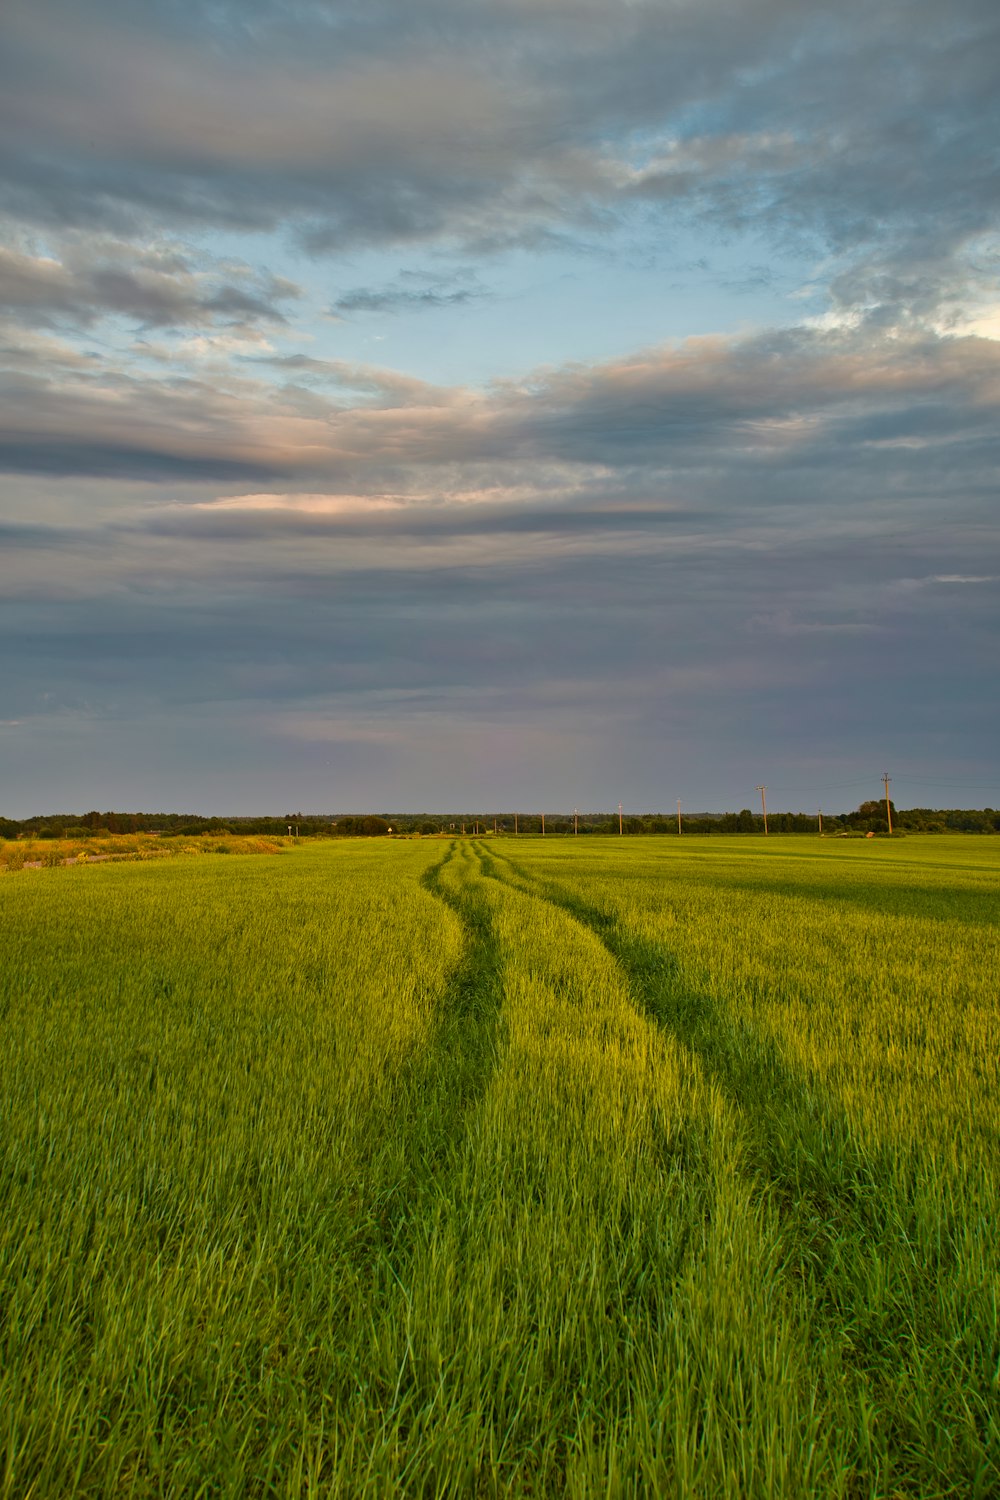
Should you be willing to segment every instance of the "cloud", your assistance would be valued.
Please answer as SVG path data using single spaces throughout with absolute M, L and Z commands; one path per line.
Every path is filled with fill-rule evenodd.
M 330 360 L 322 364 L 332 395 L 244 378 L 144 377 L 107 367 L 45 379 L 37 373 L 7 374 L 0 426 L 0 466 L 24 472 L 138 474 L 170 481 L 183 471 L 193 477 L 323 481 L 297 488 L 336 493 L 437 492 L 444 498 L 497 483 L 497 476 L 531 465 L 543 491 L 550 466 L 574 468 L 585 485 L 592 474 L 662 474 L 680 484 L 696 476 L 706 495 L 739 471 L 744 494 L 768 487 L 778 500 L 807 473 L 868 475 L 871 483 L 904 471 L 918 490 L 956 468 L 956 453 L 963 451 L 965 482 L 977 482 L 995 457 L 994 409 L 1000 387 L 1000 347 L 991 340 L 926 335 L 907 338 L 800 330 L 733 340 L 695 339 L 603 364 L 542 371 L 521 382 L 500 382 L 485 392 L 435 386 L 395 372 Z
M 11 210 L 50 228 L 72 224 L 133 234 L 143 226 L 291 227 L 316 253 L 356 246 L 448 242 L 480 247 L 530 242 L 552 234 L 597 232 L 639 210 L 688 215 L 728 232 L 753 228 L 775 243 L 795 238 L 832 255 L 833 294 L 841 306 L 893 318 L 926 315 L 953 299 L 957 283 L 982 281 L 965 249 L 997 226 L 996 141 L 1000 135 L 994 68 L 1000 22 L 989 0 L 964 0 L 945 8 L 925 0 L 894 0 L 875 8 L 849 0 L 832 16 L 783 0 L 681 4 L 512 3 L 480 8 L 449 0 L 416 7 L 394 0 L 352 12 L 260 5 L 234 11 L 193 6 L 125 13 L 111 0 L 19 0 L 8 19 L 3 88 L 7 149 L 2 165 Z M 345 293 L 346 310 L 439 304 L 464 292 L 389 286 Z
M 273 325 L 287 322 L 279 303 L 298 297 L 299 289 L 289 280 L 243 266 L 203 264 L 197 267 L 173 245 L 135 246 L 103 237 L 92 241 L 76 235 L 61 243 L 58 255 L 0 246 L 0 300 L 10 316 L 41 324 L 61 322 L 87 328 L 106 315 L 120 315 L 148 328 L 205 327 L 216 325 L 246 328 L 262 322 Z
M 394 282 L 382 287 L 359 287 L 340 295 L 331 309 L 336 315 L 347 316 L 358 313 L 398 313 L 461 306 L 489 295 L 473 276 L 460 279 L 450 276 L 405 271 L 400 273 Z

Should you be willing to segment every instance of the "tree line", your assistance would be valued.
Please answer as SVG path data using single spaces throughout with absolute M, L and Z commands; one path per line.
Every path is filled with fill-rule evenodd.
M 515 815 L 472 814 L 326 815 L 295 813 L 272 816 L 222 818 L 183 814 L 95 811 L 84 814 L 49 814 L 18 820 L 0 817 L 0 838 L 60 838 L 141 833 L 170 837 L 234 833 L 278 836 L 317 837 L 378 837 L 392 834 L 429 836 L 456 833 L 514 833 Z M 890 802 L 893 832 L 1000 834 L 1000 809 L 898 809 Z M 619 834 L 618 813 L 582 813 L 577 815 L 517 814 L 517 831 L 522 834 L 580 835 Z M 888 831 L 885 801 L 872 800 L 845 814 L 823 814 L 823 833 L 829 836 L 885 835 Z M 761 814 L 745 808 L 738 812 L 683 815 L 683 829 L 686 834 L 762 834 L 765 828 Z M 647 813 L 622 817 L 621 832 L 631 835 L 678 834 L 676 814 Z M 768 813 L 768 830 L 773 833 L 817 834 L 819 823 L 817 814 L 777 811 Z

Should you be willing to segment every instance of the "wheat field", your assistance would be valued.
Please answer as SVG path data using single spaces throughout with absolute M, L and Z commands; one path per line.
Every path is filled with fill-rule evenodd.
M 798 838 L 345 840 L 253 854 L 0 874 L 0 1492 L 5 1496 L 393 1496 L 989 1497 L 1000 1494 L 1000 1002 L 1000 843 L 934 836 L 872 843 Z

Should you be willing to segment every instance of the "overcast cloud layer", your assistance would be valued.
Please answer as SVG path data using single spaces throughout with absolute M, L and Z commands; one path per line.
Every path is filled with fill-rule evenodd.
M 566 808 L 742 807 L 765 781 L 771 806 L 836 810 L 876 794 L 885 768 L 901 805 L 1000 805 L 996 513 L 1000 379 L 1000 13 L 992 1 L 794 4 L 789 0 L 494 0 L 125 4 L 123 0 L 13 0 L 0 23 L 0 452 L 3 813 L 133 807 L 203 811 Z

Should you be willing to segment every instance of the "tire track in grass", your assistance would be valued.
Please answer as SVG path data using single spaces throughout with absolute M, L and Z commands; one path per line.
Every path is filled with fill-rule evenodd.
M 431 1158 L 452 1155 L 459 1149 L 462 1120 L 488 1086 L 496 1065 L 498 1028 L 503 994 L 503 961 L 483 892 L 477 889 L 475 865 L 454 840 L 444 857 L 420 878 L 426 891 L 449 907 L 461 923 L 466 939 L 466 950 L 440 1001 L 440 1020 L 433 1036 L 424 1083 L 431 1087 L 437 1111 L 421 1106 L 420 1115 L 440 1141 Z
M 0 1382 L 5 1452 L 0 1462 L 0 1494 L 305 1494 L 292 1477 L 304 1451 L 336 1473 L 339 1451 L 353 1442 L 349 1479 L 361 1474 L 398 1384 L 399 1355 L 388 1369 L 373 1346 L 372 1327 L 393 1334 L 405 1320 L 405 1282 L 422 1247 L 425 1194 L 439 1195 L 491 1066 L 489 1003 L 471 981 L 477 951 L 491 968 L 487 930 L 460 944 L 454 917 L 416 884 L 429 856 L 411 848 L 376 860 L 343 849 L 288 888 L 262 873 L 253 895 L 200 871 L 109 869 L 87 878 L 120 892 L 107 912 L 92 891 L 83 904 L 95 930 L 81 947 L 61 907 L 31 908 L 16 940 L 30 963 L 45 947 L 53 989 L 29 996 L 17 1044 L 7 1048 L 4 1096 L 10 1127 L 6 1237 L 0 1232 L 0 1284 L 15 1312 Z M 276 935 L 295 920 L 288 958 L 273 959 Z M 363 1485 L 330 1481 L 308 1492 L 357 1494 Z M 336 911 L 336 873 L 353 888 L 346 912 Z M 185 892 L 183 926 L 161 886 Z M 424 963 L 421 948 L 440 942 L 440 963 Z
M 790 1493 L 750 1482 L 751 1472 L 770 1463 L 760 1424 L 733 1445 L 723 1434 L 747 1407 L 750 1391 L 781 1392 L 784 1371 L 807 1367 L 789 1297 L 776 1318 L 770 1296 L 729 1296 L 735 1279 L 726 1254 L 734 1228 L 741 1255 L 751 1242 L 764 1259 L 772 1241 L 759 1233 L 764 1216 L 728 1173 L 722 1194 L 706 1155 L 710 1132 L 700 1102 L 706 1088 L 690 1058 L 636 1009 L 620 967 L 594 934 L 546 899 L 485 878 L 488 863 L 478 847 L 462 846 L 463 873 L 492 915 L 505 969 L 504 1049 L 500 1069 L 468 1131 L 466 1162 L 453 1176 L 414 1276 L 410 1360 L 400 1387 L 426 1472 L 434 1455 L 441 1486 L 434 1493 L 590 1494 L 699 1493 L 695 1475 L 712 1473 L 704 1493 L 737 1494 L 729 1466 L 747 1481 L 739 1494 Z M 823 1440 L 798 1381 L 780 1420 L 783 1453 L 794 1453 L 802 1434 L 823 1452 Z M 707 1306 L 735 1313 L 709 1354 L 702 1336 Z M 454 1457 L 442 1448 L 442 1432 L 462 1433 L 468 1473 L 457 1483 Z M 704 1444 L 697 1435 L 717 1411 L 724 1414 Z M 791 1467 L 820 1473 L 821 1457 Z
M 503 990 L 502 959 L 484 896 L 475 889 L 475 871 L 469 854 L 453 841 L 442 858 L 420 877 L 424 889 L 451 910 L 462 925 L 466 950 L 440 998 L 437 1022 L 426 1049 L 413 1060 L 402 1091 L 394 1134 L 401 1143 L 401 1170 L 381 1213 L 385 1249 L 392 1275 L 406 1292 L 409 1272 L 419 1248 L 421 1223 L 429 1220 L 428 1204 L 446 1194 L 449 1176 L 459 1165 L 465 1146 L 466 1121 L 490 1083 L 496 1066 L 498 1029 Z
M 461 958 L 437 998 L 435 1022 L 423 1047 L 412 1056 L 398 1086 L 383 1145 L 390 1165 L 381 1168 L 369 1242 L 355 1247 L 355 1260 L 364 1266 L 365 1304 L 362 1329 L 354 1330 L 354 1374 L 340 1381 L 330 1409 L 331 1430 L 317 1439 L 316 1462 L 331 1493 L 376 1494 L 423 1493 L 419 1476 L 409 1470 L 425 1451 L 429 1416 L 428 1377 L 420 1356 L 418 1308 L 438 1226 L 447 1214 L 468 1153 L 470 1122 L 495 1073 L 503 983 L 500 956 L 484 893 L 475 891 L 470 854 L 453 840 L 441 858 L 419 877 L 423 890 L 450 910 L 461 925 L 464 940 Z
M 775 1043 L 747 1026 L 734 1026 L 711 999 L 682 985 L 677 959 L 659 944 L 622 932 L 614 915 L 545 880 L 528 875 L 511 858 L 483 852 L 485 873 L 552 902 L 596 934 L 624 972 L 639 1006 L 697 1056 L 708 1077 L 717 1082 L 743 1118 L 749 1146 L 747 1157 L 757 1175 L 765 1176 L 770 1194 L 786 1207 L 814 1197 L 829 1175 L 817 1170 L 831 1132 L 843 1148 L 849 1136 L 845 1121 L 833 1121 L 828 1108 L 782 1058 Z M 862 1166 L 858 1143 L 853 1138 L 835 1163 L 853 1181 Z M 817 1139 L 797 1141 L 786 1127 L 791 1116 L 801 1137 L 803 1120 L 817 1127 Z M 866 1195 L 851 1195 L 856 1207 L 863 1209 Z
M 623 930 L 617 916 L 553 881 L 530 873 L 509 856 L 481 846 L 480 857 L 486 875 L 551 902 L 596 934 L 626 975 L 639 1007 L 689 1049 L 736 1109 L 746 1139 L 743 1160 L 757 1187 L 778 1209 L 787 1239 L 786 1271 L 804 1284 L 816 1312 L 816 1339 L 835 1346 L 845 1373 L 861 1380 L 859 1441 L 873 1479 L 871 1495 L 906 1493 L 983 1496 L 1000 1493 L 996 1370 L 1000 1356 L 1000 1329 L 983 1302 L 979 1318 L 960 1312 L 968 1249 L 964 1210 L 947 1184 L 941 1193 L 925 1160 L 861 1140 L 834 1101 L 783 1058 L 775 1041 L 723 1011 L 716 1001 L 685 984 L 676 956 L 658 942 Z

